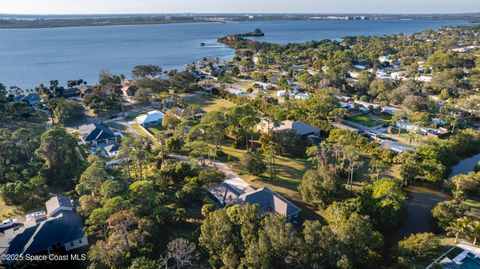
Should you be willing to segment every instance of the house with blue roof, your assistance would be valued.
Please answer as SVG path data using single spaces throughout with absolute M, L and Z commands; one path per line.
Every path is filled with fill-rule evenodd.
M 161 124 L 162 124 L 163 119 L 164 115 L 163 113 L 157 110 L 152 110 L 154 111 L 151 111 L 146 114 L 138 116 L 136 119 L 139 124 L 144 127 L 148 127 L 157 126 Z

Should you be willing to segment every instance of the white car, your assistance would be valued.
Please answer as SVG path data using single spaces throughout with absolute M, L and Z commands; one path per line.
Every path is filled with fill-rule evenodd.
M 9 228 L 13 226 L 19 222 L 15 219 L 7 219 L 9 220 L 4 220 L 4 221 L 0 223 L 0 228 L 4 229 L 5 228 Z
M 36 218 L 42 217 L 46 215 L 45 211 L 37 211 L 39 212 L 35 212 L 27 215 L 26 216 L 27 221 L 29 219 L 38 219 Z

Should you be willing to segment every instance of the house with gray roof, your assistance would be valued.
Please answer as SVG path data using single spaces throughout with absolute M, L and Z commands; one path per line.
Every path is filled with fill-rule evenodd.
M 57 252 L 68 252 L 88 245 L 88 240 L 83 230 L 83 223 L 81 218 L 74 210 L 74 204 L 68 197 L 62 196 L 55 196 L 46 202 L 47 214 L 43 217 L 30 219 L 22 226 L 13 228 L 5 231 L 3 237 L 0 237 L 0 255 L 8 258 L 1 261 L 2 265 L 9 266 L 16 262 L 16 260 L 11 260 L 7 257 L 13 257 L 16 255 L 39 254 Z
M 256 189 L 251 186 L 244 188 L 240 188 L 225 181 L 209 188 L 208 187 L 208 192 L 211 198 L 215 201 L 218 206 L 223 207 L 238 204 L 242 205 L 247 203 L 252 204 L 257 204 L 260 208 L 262 215 L 269 214 L 275 214 L 283 216 L 288 220 L 292 222 L 298 221 L 300 214 L 302 210 L 291 202 L 280 195 L 272 191 L 266 187 Z
M 113 131 L 106 125 L 102 123 L 93 123 L 89 124 L 83 125 L 78 128 L 78 132 L 82 140 L 82 144 L 90 144 L 95 146 L 108 145 L 117 142 L 117 137 Z
M 262 119 L 258 125 L 257 123 L 256 130 L 263 133 L 275 132 L 287 130 L 291 130 L 301 137 L 306 139 L 309 135 L 319 136 L 321 131 L 320 129 L 314 126 L 308 124 L 301 121 L 292 121 L 288 120 L 278 123 L 273 121 L 269 119 Z
M 24 102 L 32 106 L 36 106 L 40 104 L 41 103 L 41 99 L 38 93 L 33 92 L 22 95 L 18 95 L 14 97 L 14 101 L 19 101 Z

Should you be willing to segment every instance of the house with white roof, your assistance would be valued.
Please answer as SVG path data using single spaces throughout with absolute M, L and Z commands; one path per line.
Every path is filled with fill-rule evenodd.
M 418 76 L 416 79 L 416 81 L 425 82 L 429 83 L 430 82 L 432 81 L 432 76 L 428 75 L 420 75 L 422 76 Z
M 286 93 L 286 91 L 284 90 L 280 90 L 276 92 L 276 95 L 279 97 L 285 97 Z M 295 92 L 290 91 L 289 93 L 289 97 L 292 98 L 294 98 L 296 94 Z
M 403 71 L 398 71 L 396 72 L 392 72 L 390 75 L 392 79 L 397 80 L 403 80 L 405 77 L 405 72 Z
M 240 97 L 242 96 L 246 96 L 247 94 L 247 92 L 243 91 L 243 90 L 231 88 L 227 88 L 225 91 L 231 94 L 233 94 Z
M 295 95 L 295 99 L 305 100 L 309 98 L 309 94 L 307 93 L 299 93 Z
M 400 110 L 400 108 L 391 106 L 383 106 L 382 108 L 382 112 L 385 113 L 392 115 L 394 115 L 395 112 L 399 110 Z
M 160 125 L 162 122 L 164 115 L 163 113 L 157 110 L 154 110 L 147 113 L 148 114 L 141 115 L 136 118 L 137 122 L 144 127 L 148 127 Z

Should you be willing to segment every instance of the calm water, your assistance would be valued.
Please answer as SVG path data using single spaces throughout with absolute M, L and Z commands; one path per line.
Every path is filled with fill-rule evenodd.
M 406 204 L 407 218 L 404 224 L 392 239 L 396 242 L 413 233 L 427 232 L 431 231 L 431 210 L 435 207 L 437 203 L 447 200 L 450 197 L 446 193 L 431 186 L 425 185 L 427 186 L 410 186 L 408 189 L 409 198 Z M 452 168 L 452 172 L 449 176 L 449 178 L 461 174 L 467 174 L 470 172 L 474 171 L 475 167 L 480 161 L 480 154 L 464 159 Z
M 133 66 L 141 64 L 157 64 L 166 69 L 182 69 L 184 65 L 205 57 L 218 57 L 229 60 L 233 51 L 215 42 L 217 38 L 227 34 L 248 32 L 260 27 L 266 34 L 261 40 L 279 43 L 297 42 L 326 39 L 338 39 L 345 36 L 362 35 L 381 35 L 397 33 L 409 34 L 428 29 L 437 29 L 442 26 L 453 25 L 467 25 L 465 21 L 425 21 L 405 20 L 381 21 L 282 21 L 227 23 L 198 23 L 158 25 L 87 27 L 38 29 L 10 29 L 0 30 L 0 82 L 9 86 L 34 87 L 40 83 L 55 79 L 65 82 L 66 80 L 83 78 L 89 82 L 97 81 L 99 70 L 107 70 L 113 73 L 129 75 Z M 208 45 L 204 47 L 199 46 L 202 42 Z
M 476 155 L 471 157 L 463 160 L 453 167 L 452 166 L 452 171 L 449 177 L 452 177 L 461 174 L 467 174 L 475 170 L 476 165 L 480 163 L 480 153 Z

